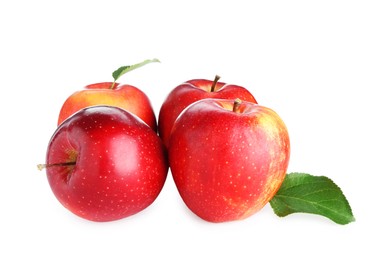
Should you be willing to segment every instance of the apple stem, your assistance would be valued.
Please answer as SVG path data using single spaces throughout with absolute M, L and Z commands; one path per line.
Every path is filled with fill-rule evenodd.
M 216 91 L 215 90 L 216 85 L 220 78 L 220 76 L 218 75 L 216 75 L 210 90 L 212 92 Z
M 38 164 L 37 167 L 39 171 L 40 169 L 40 171 L 46 168 L 48 168 L 56 166 L 69 166 L 76 165 L 76 161 L 73 161 L 69 162 L 60 163 L 46 164 Z
M 236 113 L 240 112 L 239 110 L 240 104 L 241 106 L 242 100 L 238 98 L 236 99 L 235 99 L 233 107 L 233 112 L 237 112 Z
M 115 85 L 116 81 L 113 81 L 111 86 L 110 89 L 111 90 L 113 90 Z

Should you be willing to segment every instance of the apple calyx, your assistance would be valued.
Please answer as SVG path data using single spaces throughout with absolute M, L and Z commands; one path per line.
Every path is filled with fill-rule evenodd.
M 46 168 L 48 168 L 58 166 L 71 166 L 76 165 L 76 161 L 72 161 L 68 162 L 57 163 L 49 164 L 38 164 L 37 167 L 39 171 L 40 169 L 40 171 Z
M 219 75 L 216 75 L 211 87 L 210 92 L 215 92 L 215 88 L 218 81 L 219 81 L 220 77 Z
M 242 100 L 238 98 L 237 97 L 234 101 L 233 110 L 233 112 L 237 113 L 241 112 L 239 110 L 239 108 L 242 102 Z
M 148 59 L 136 64 L 128 66 L 122 66 L 116 70 L 112 73 L 112 76 L 114 80 L 110 88 L 110 89 L 114 89 L 116 81 L 117 81 L 119 77 L 120 77 L 126 73 L 150 63 L 155 62 L 161 62 L 157 59 L 155 58 L 153 59 Z

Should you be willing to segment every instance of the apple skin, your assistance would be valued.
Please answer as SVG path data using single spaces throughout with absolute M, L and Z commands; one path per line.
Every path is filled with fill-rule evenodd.
M 86 107 L 98 105 L 116 106 L 121 108 L 136 115 L 140 118 L 155 131 L 157 131 L 157 124 L 155 115 L 150 101 L 146 94 L 139 89 L 131 85 L 115 83 L 113 89 L 111 89 L 112 82 L 102 82 L 85 86 L 83 90 L 77 91 L 68 97 L 64 103 L 59 113 L 58 124 L 59 125 L 66 119 L 77 111 Z
M 175 121 L 182 111 L 191 104 L 202 99 L 209 98 L 232 99 L 238 98 L 242 100 L 257 103 L 257 102 L 251 93 L 244 87 L 232 84 L 228 84 L 221 82 L 217 82 L 214 91 L 210 91 L 214 81 L 203 79 L 194 79 L 181 84 L 172 90 L 164 101 L 159 112 L 158 123 L 158 132 L 166 147 L 168 147 L 171 130 Z
M 149 206 L 156 199 L 164 184 L 168 171 L 167 158 L 164 147 L 160 139 L 154 131 L 137 117 L 130 113 L 117 107 L 103 106 L 94 106 L 80 110 L 63 122 L 54 133 L 48 145 L 46 159 L 46 169 L 48 182 L 54 194 L 63 206 L 82 218 L 98 222 L 118 220 L 137 213 Z M 75 161 L 74 165 L 59 165 L 49 166 L 52 164 L 71 163 Z
M 285 177 L 290 155 L 290 143 L 287 129 L 281 118 L 271 109 L 255 104 L 243 101 L 239 107 L 238 112 L 233 112 L 234 100 L 204 99 L 189 106 L 179 117 L 174 124 L 169 145 L 169 163 L 174 181 L 183 200 L 189 209 L 202 219 L 211 222 L 224 222 L 238 220 L 246 218 L 261 210 L 277 192 Z

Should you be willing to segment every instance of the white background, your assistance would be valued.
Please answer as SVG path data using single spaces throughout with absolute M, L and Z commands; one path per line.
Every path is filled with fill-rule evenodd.
M 0 244 L 0 259 L 345 259 L 370 259 L 391 259 L 390 245 L 391 227 L 391 153 L 392 19 L 391 1 L 201 1 L 81 1 L 1 1 L 0 6 L 0 64 L 1 90 L 0 111 L 1 115 Z M 181 201 L 170 174 L 160 195 L 152 205 L 141 213 L 119 221 L 107 223 L 95 223 L 78 218 L 61 206 L 52 194 L 44 173 L 36 170 L 36 164 L 44 162 L 47 144 L 55 129 L 59 110 L 66 97 L 87 84 L 111 80 L 111 73 L 120 66 L 133 64 L 149 58 L 158 58 L 162 62 L 149 65 L 122 77 L 119 82 L 132 84 L 143 90 L 150 98 L 157 116 L 161 104 L 172 88 L 189 79 L 200 78 L 212 79 L 218 73 L 222 81 L 247 87 L 261 104 L 274 109 L 285 121 L 289 129 L 292 147 L 289 170 L 328 176 L 340 186 L 352 206 L 357 221 L 342 227 L 321 216 L 296 214 L 281 218 L 275 216 L 269 205 L 246 220 L 220 224 L 207 223 L 194 216 Z

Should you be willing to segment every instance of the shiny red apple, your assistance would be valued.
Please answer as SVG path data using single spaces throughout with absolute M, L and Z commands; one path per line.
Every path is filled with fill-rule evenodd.
M 159 112 L 158 127 L 159 134 L 163 141 L 166 147 L 168 147 L 170 134 L 173 124 L 179 115 L 186 107 L 195 102 L 202 99 L 209 98 L 232 99 L 238 98 L 242 100 L 257 103 L 252 94 L 245 88 L 241 86 L 219 82 L 220 77 L 217 75 L 214 81 L 203 79 L 198 79 L 190 80 L 178 86 L 171 91 L 163 103 Z
M 157 127 L 156 118 L 151 104 L 149 99 L 145 93 L 137 87 L 127 84 L 120 84 L 115 82 L 120 76 L 130 71 L 152 62 L 158 62 L 157 58 L 152 60 L 145 60 L 144 62 L 129 66 L 125 66 L 121 67 L 113 73 L 114 82 L 104 82 L 87 85 L 81 90 L 74 93 L 67 98 L 60 111 L 58 121 L 58 125 L 59 125 L 70 116 L 79 110 L 86 107 L 97 105 L 101 105 L 116 106 L 124 109 L 136 115 L 140 118 L 155 131 L 157 131 Z
M 190 210 L 202 219 L 212 222 L 223 222 L 243 219 L 248 217 L 262 209 L 276 193 L 284 179 L 289 162 L 290 146 L 288 131 L 284 123 L 277 113 L 270 109 L 253 103 L 237 100 L 205 99 L 194 103 L 184 110 L 174 124 L 169 145 L 169 163 L 174 181 L 183 200 Z
M 112 82 L 103 82 L 85 86 L 83 90 L 77 91 L 67 98 L 60 111 L 58 121 L 58 125 L 62 123 L 66 119 L 73 114 L 83 108 L 96 105 L 101 105 L 116 106 L 126 110 L 136 115 L 152 128 L 155 132 L 157 128 L 155 115 L 149 99 L 145 93 L 139 89 L 131 85 L 115 83 L 112 89 Z
M 57 128 L 50 141 L 47 149 L 46 164 L 47 179 L 54 194 L 63 206 L 75 214 L 86 219 L 99 222 L 117 220 L 138 213 L 153 203 L 162 189 L 167 175 L 168 167 L 164 147 L 156 132 L 134 115 L 118 107 L 102 106 L 95 106 L 80 110 L 67 119 Z

